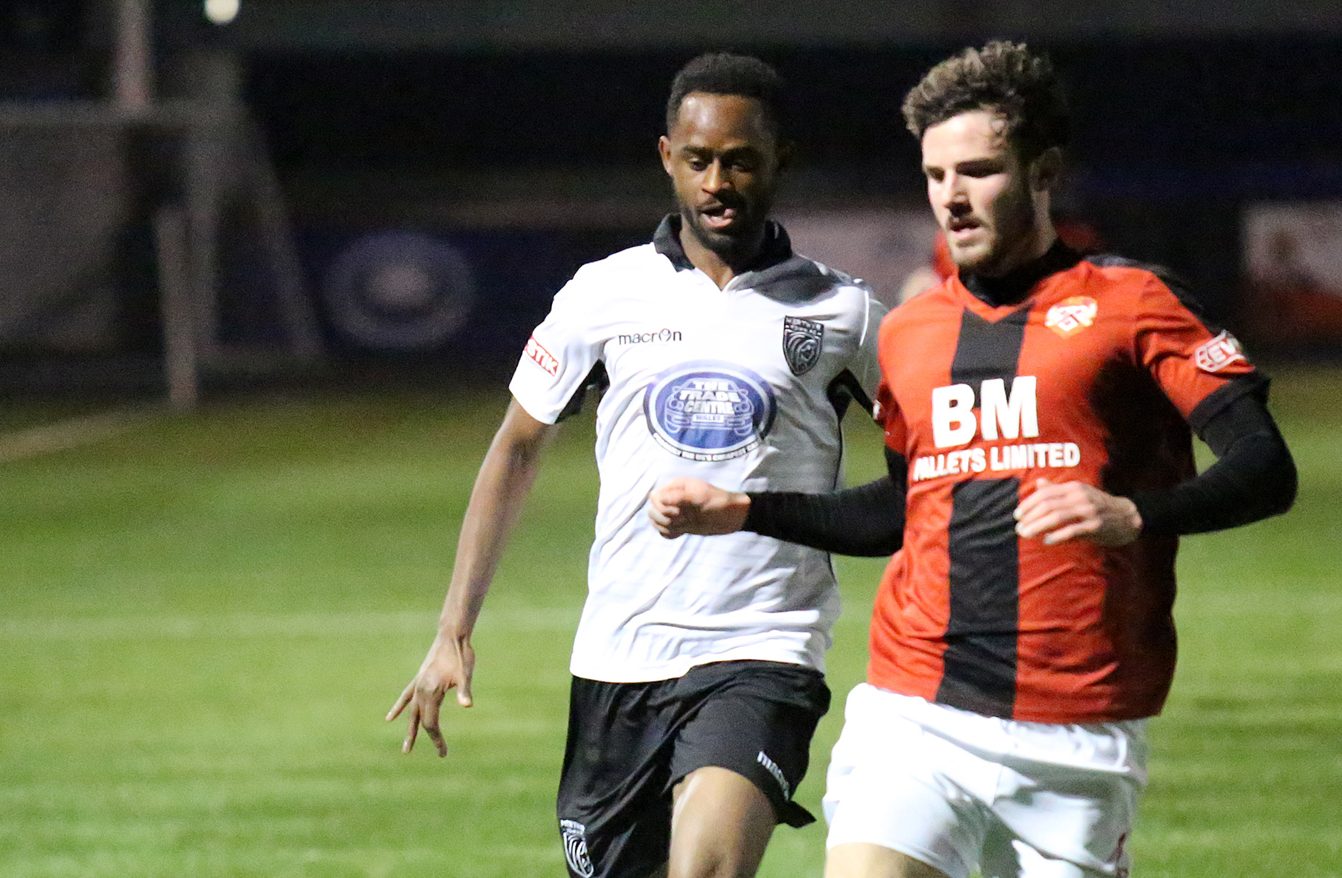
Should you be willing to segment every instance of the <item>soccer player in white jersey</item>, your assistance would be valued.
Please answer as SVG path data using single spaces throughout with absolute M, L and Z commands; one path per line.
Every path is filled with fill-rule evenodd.
M 827 553 L 748 533 L 722 538 L 661 539 L 645 513 L 646 496 L 658 483 L 682 474 L 750 490 L 827 491 L 837 486 L 841 452 L 840 422 L 848 400 L 868 411 L 878 379 L 874 341 L 883 310 L 863 283 L 792 252 L 787 234 L 767 216 L 790 150 L 783 138 L 779 75 L 766 64 L 746 56 L 713 53 L 693 59 L 674 78 L 659 152 L 679 209 L 662 221 L 652 241 L 582 267 L 555 297 L 550 313 L 529 339 L 510 386 L 514 398 L 480 469 L 468 507 L 437 635 L 423 663 L 387 717 L 409 716 L 403 750 L 410 751 L 421 728 L 444 755 L 439 709 L 449 688 L 463 707 L 472 704 L 472 632 L 496 565 L 556 424 L 579 407 L 586 388 L 599 387 L 596 450 L 601 483 L 586 603 L 573 648 L 569 731 L 556 813 L 571 876 L 700 878 L 754 875 L 776 823 L 802 825 L 814 819 L 791 798 L 807 767 L 810 739 L 829 702 L 822 664 L 839 601 Z

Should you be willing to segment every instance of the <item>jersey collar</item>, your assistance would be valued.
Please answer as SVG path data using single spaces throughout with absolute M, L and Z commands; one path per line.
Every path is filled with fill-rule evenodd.
M 764 243 L 759 256 L 739 274 L 762 271 L 787 261 L 793 254 L 789 236 L 780 224 L 773 220 L 766 220 Z M 677 214 L 667 214 L 659 224 L 652 240 L 656 252 L 667 258 L 677 270 L 693 270 L 694 266 L 685 254 L 679 238 L 683 219 Z
M 1057 240 L 1042 256 L 1023 265 L 1003 276 L 991 278 L 968 273 L 962 275 L 961 280 L 966 289 L 979 300 L 992 307 L 1016 304 L 1024 300 L 1034 286 L 1045 277 L 1071 267 L 1081 260 L 1081 255 Z

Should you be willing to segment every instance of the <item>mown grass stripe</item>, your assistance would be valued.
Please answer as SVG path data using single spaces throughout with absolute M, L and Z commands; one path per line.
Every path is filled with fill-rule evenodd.
M 93 414 L 66 419 L 50 424 L 25 429 L 5 435 L 0 435 L 0 464 L 28 459 L 93 444 L 123 434 L 149 418 L 162 414 L 166 409 L 162 406 L 133 405 Z
M 391 634 L 423 634 L 427 640 L 433 633 L 434 616 L 430 613 L 412 612 L 382 613 L 274 613 L 114 616 L 0 619 L 0 640 L 24 641 L 97 640 L 111 641 L 155 639 L 246 638 L 266 639 L 281 636 L 323 637 L 372 636 Z M 533 608 L 500 608 L 485 611 L 480 624 L 486 630 L 500 628 L 518 632 L 543 632 L 569 630 L 575 626 L 576 617 L 565 610 Z

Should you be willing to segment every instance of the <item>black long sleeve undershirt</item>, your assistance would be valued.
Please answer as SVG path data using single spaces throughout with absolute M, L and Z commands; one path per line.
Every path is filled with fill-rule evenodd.
M 1198 476 L 1167 489 L 1136 493 L 1131 497 L 1143 521 L 1142 534 L 1175 535 L 1207 532 L 1238 526 L 1285 512 L 1293 504 L 1297 489 L 1297 473 L 1290 451 L 1260 396 L 1248 394 L 1238 397 L 1208 419 L 1198 434 L 1218 459 Z
M 904 522 L 907 465 L 903 456 L 886 449 L 888 475 L 858 487 L 822 494 L 787 492 L 750 492 L 751 503 L 743 528 L 757 533 L 839 554 L 862 556 L 890 555 L 902 545 Z
M 1191 534 L 1234 527 L 1284 512 L 1293 504 L 1297 488 L 1297 474 L 1293 459 L 1262 398 L 1245 393 L 1209 417 L 1198 434 L 1218 458 L 1214 464 L 1191 479 L 1167 489 L 1140 493 L 1131 497 L 1143 521 L 1142 534 L 1161 535 Z M 785 492 L 750 492 L 751 504 L 743 529 L 839 554 L 866 556 L 889 555 L 901 547 L 904 527 L 907 466 L 904 457 L 886 449 L 888 475 L 862 486 L 824 494 Z

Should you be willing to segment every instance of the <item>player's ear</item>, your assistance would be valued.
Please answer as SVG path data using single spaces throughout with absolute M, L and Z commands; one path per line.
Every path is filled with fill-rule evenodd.
M 1030 178 L 1031 188 L 1035 191 L 1044 191 L 1052 189 L 1060 180 L 1063 168 L 1062 148 L 1054 146 L 1044 150 L 1030 165 Z
M 658 141 L 658 152 L 663 168 L 668 175 L 672 175 L 672 169 L 671 146 L 669 139 L 666 135 L 661 135 Z

